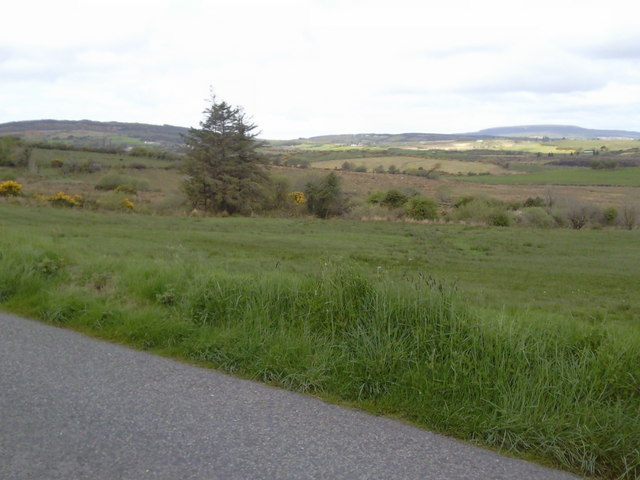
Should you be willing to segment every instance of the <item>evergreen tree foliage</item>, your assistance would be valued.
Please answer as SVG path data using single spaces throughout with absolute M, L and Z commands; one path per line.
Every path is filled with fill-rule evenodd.
M 191 128 L 185 138 L 187 152 L 185 157 L 184 170 L 187 176 L 184 185 L 184 189 L 194 208 L 231 214 L 248 214 L 263 206 L 267 197 L 267 187 L 269 180 L 266 170 L 266 162 L 257 150 L 256 134 L 252 133 L 257 126 L 247 121 L 241 108 L 232 106 L 223 101 L 219 102 L 212 94 L 211 105 L 204 111 L 205 119 L 200 124 L 200 129 Z

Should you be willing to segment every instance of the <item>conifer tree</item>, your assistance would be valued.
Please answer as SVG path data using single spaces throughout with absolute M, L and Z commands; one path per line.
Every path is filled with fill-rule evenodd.
M 201 208 L 205 210 L 233 214 L 248 214 L 262 206 L 266 200 L 268 179 L 265 161 L 257 150 L 258 145 L 253 132 L 257 127 L 246 120 L 245 115 L 241 108 L 232 106 L 223 101 L 219 103 L 214 95 L 211 95 L 211 104 L 204 112 L 205 118 L 200 124 L 200 129 L 191 128 L 185 137 L 186 153 L 183 172 L 187 175 L 184 185 L 184 189 L 194 208 Z

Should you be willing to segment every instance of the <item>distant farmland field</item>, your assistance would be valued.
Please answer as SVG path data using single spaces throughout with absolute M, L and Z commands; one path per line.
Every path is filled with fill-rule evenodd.
M 505 176 L 493 176 L 471 177 L 464 179 L 472 182 L 488 184 L 523 185 L 543 184 L 554 185 L 595 185 L 640 186 L 640 167 L 631 167 L 612 170 L 596 170 L 588 168 L 573 167 L 569 168 L 552 169 L 525 174 L 521 174 Z
M 356 166 L 364 165 L 368 171 L 372 171 L 376 167 L 381 166 L 387 169 L 393 164 L 400 170 L 408 170 L 421 168 L 428 170 L 439 164 L 437 170 L 451 174 L 472 172 L 476 173 L 509 174 L 508 170 L 494 164 L 480 162 L 442 159 L 435 159 L 421 158 L 409 156 L 388 156 L 382 157 L 377 156 L 373 157 L 362 157 L 350 159 L 331 160 L 314 162 L 311 167 L 326 169 L 339 169 L 345 161 L 348 161 Z

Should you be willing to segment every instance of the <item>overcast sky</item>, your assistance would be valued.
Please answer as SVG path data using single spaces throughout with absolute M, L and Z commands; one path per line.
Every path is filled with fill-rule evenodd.
M 35 1 L 21 0 L 3 4 L 0 32 L 0 122 L 48 118 L 77 120 L 82 119 L 198 126 L 211 86 L 219 98 L 243 107 L 266 138 L 293 138 L 335 133 L 466 132 L 496 126 L 548 123 L 640 131 L 640 8 L 634 0 L 477 1 L 347 0 L 138 1 L 134 0 Z

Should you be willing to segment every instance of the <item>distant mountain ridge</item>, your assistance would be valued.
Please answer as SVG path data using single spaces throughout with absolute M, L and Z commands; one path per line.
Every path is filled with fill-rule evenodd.
M 182 135 L 188 132 L 188 128 L 169 125 L 157 125 L 138 123 L 112 122 L 102 122 L 87 120 L 78 121 L 45 119 L 47 120 L 19 121 L 0 124 L 0 136 L 9 135 L 14 135 L 32 140 L 43 141 L 61 141 L 69 143 L 106 143 L 125 146 L 134 143 L 153 143 L 163 147 L 174 148 L 183 144 Z
M 174 150 L 182 148 L 183 144 L 182 136 L 188 132 L 187 128 L 177 126 L 119 122 L 103 122 L 88 120 L 70 121 L 72 120 L 44 120 L 20 121 L 0 124 L 0 136 L 13 135 L 37 141 L 48 141 L 81 144 L 106 144 L 120 146 L 133 146 L 145 143 L 155 144 L 159 147 Z M 324 135 L 297 139 L 295 143 L 303 141 L 361 145 L 381 143 L 414 143 L 439 141 L 476 140 L 492 137 L 523 138 L 540 139 L 544 138 L 555 139 L 563 138 L 578 139 L 604 139 L 609 138 L 640 139 L 640 132 L 621 130 L 613 130 L 591 129 L 568 125 L 524 125 L 489 128 L 475 132 L 450 134 L 418 133 L 385 134 L 371 133 Z
M 555 139 L 567 138 L 572 139 L 603 139 L 610 138 L 633 139 L 640 139 L 640 132 L 616 130 L 591 129 L 569 125 L 524 125 L 518 126 L 497 127 L 485 129 L 475 132 L 448 134 L 418 133 L 386 134 L 350 134 L 327 135 L 310 137 L 304 140 L 315 142 L 354 144 L 379 143 L 408 143 L 442 141 L 483 139 L 488 137 L 499 138 L 499 137 L 540 139 L 544 138 Z
M 477 136 L 509 137 L 530 138 L 546 138 L 596 139 L 611 138 L 640 139 L 640 132 L 621 130 L 590 129 L 569 125 L 524 125 L 522 126 L 516 126 L 498 127 L 485 129 L 475 132 L 468 133 L 468 135 Z

